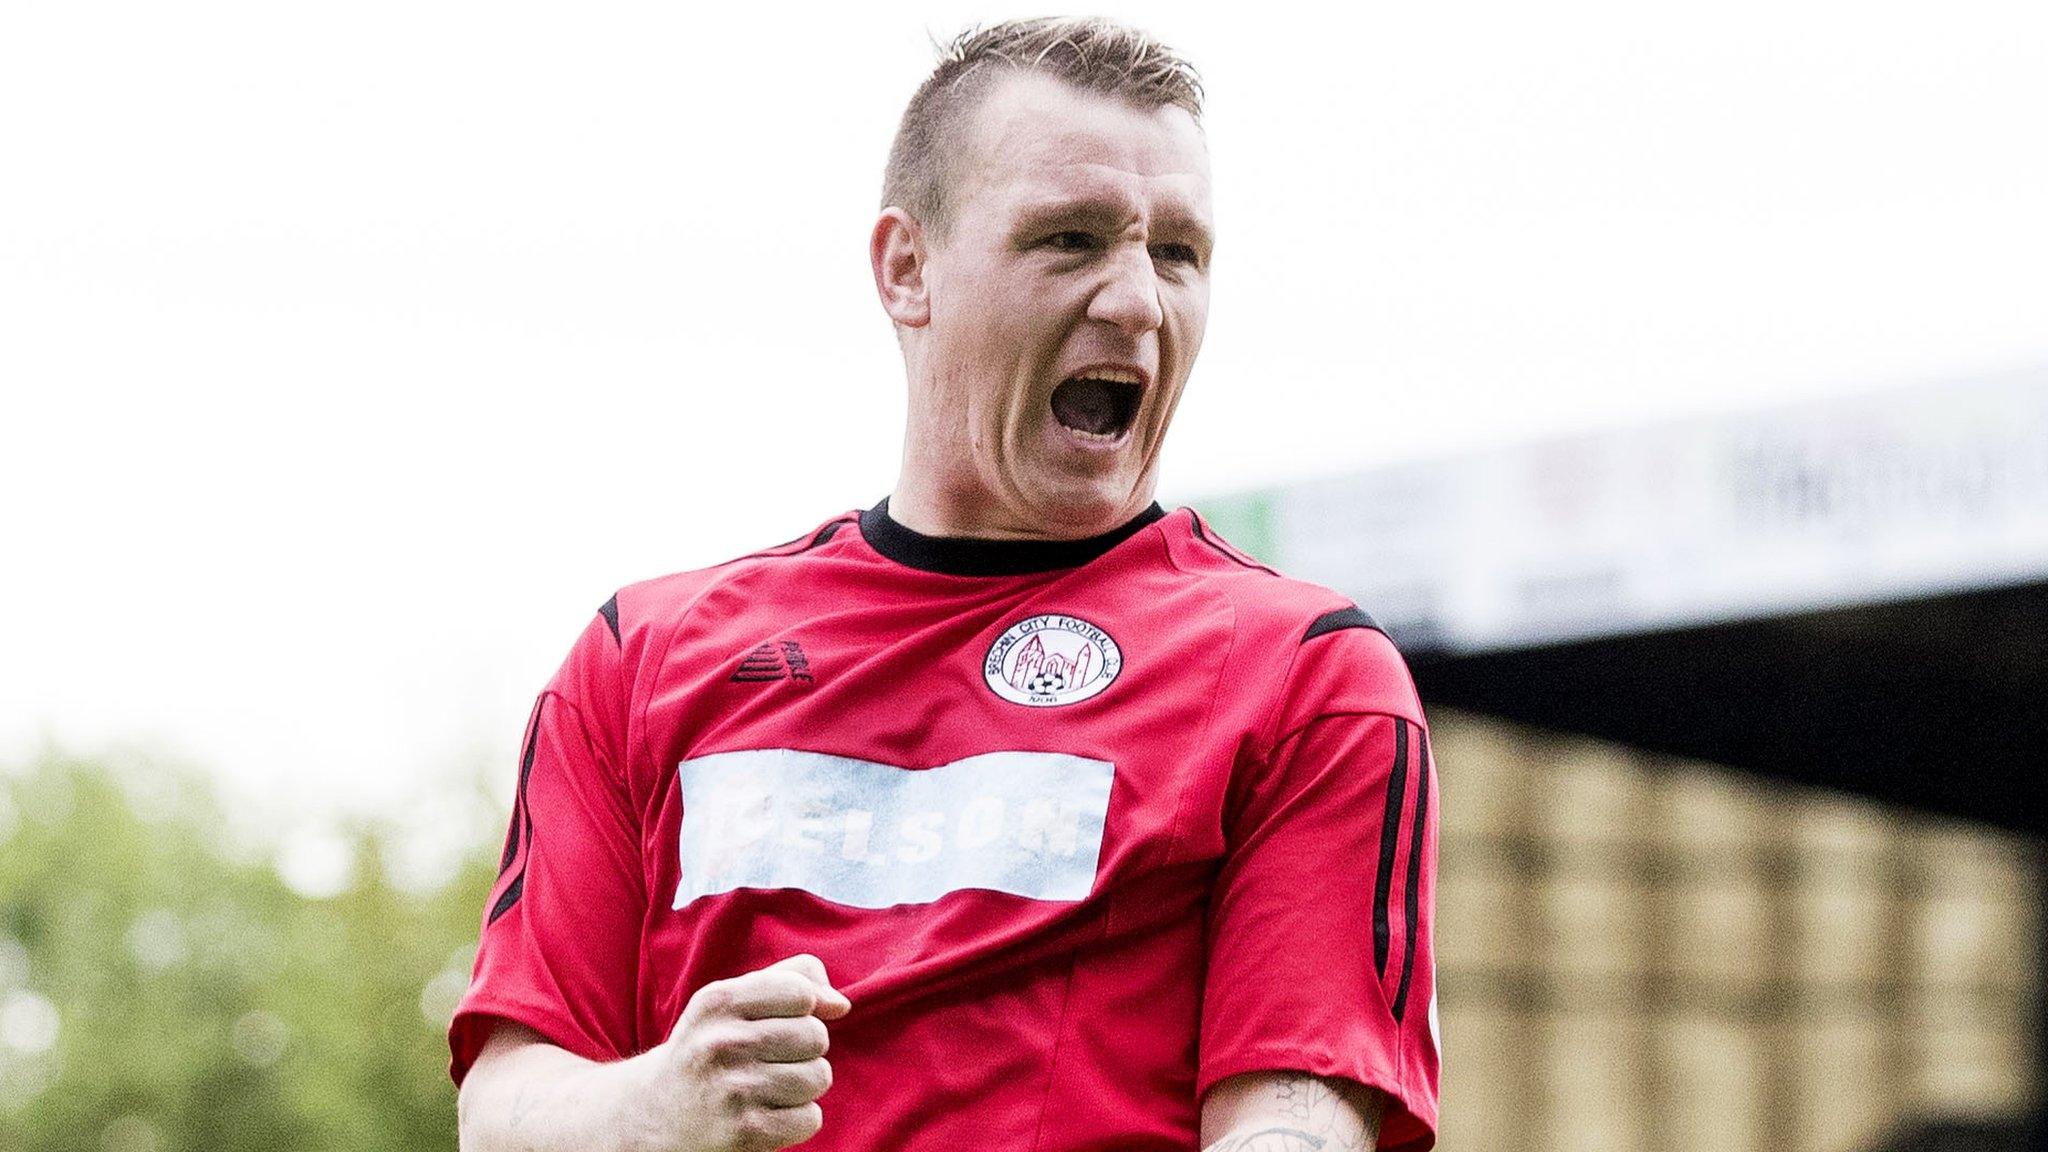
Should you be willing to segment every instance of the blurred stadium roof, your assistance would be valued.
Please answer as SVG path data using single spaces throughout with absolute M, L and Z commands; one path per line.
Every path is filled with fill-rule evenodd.
M 1347 592 L 1402 644 L 1426 700 L 2039 833 L 2044 831 L 2043 775 L 2048 766 L 2048 365 L 2032 371 L 1633 431 L 1570 438 L 1254 492 L 1204 504 L 1232 540 L 1290 572 Z

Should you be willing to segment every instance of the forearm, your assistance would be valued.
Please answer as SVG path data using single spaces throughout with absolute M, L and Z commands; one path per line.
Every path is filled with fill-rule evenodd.
M 613 1063 L 594 1063 L 543 1042 L 526 1042 L 497 1047 L 497 1037 L 466 1078 L 457 1101 L 461 1152 L 639 1152 L 649 1146 L 637 1106 L 645 1097 L 645 1082 L 650 1071 L 647 1055 Z
M 1378 1092 L 1348 1081 L 1331 1080 L 1302 1073 L 1272 1072 L 1233 1077 L 1212 1089 L 1202 1109 L 1202 1138 L 1205 1152 L 1375 1152 L 1384 1100 Z

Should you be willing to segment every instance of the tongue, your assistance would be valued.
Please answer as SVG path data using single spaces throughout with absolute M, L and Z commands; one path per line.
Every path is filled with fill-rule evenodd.
M 1118 429 L 1117 405 L 1111 387 L 1105 382 L 1085 378 L 1064 381 L 1055 390 L 1050 400 L 1055 417 L 1064 425 L 1082 431 L 1099 434 L 1110 434 Z

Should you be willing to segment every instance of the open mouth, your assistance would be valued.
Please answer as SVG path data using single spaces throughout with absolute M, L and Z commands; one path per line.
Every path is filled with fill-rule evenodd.
M 1057 386 L 1051 396 L 1051 406 L 1054 416 L 1063 426 L 1087 437 L 1110 441 L 1121 437 L 1132 425 L 1138 412 L 1144 387 L 1139 381 L 1119 378 L 1119 374 L 1112 376 L 1085 374 L 1068 378 Z

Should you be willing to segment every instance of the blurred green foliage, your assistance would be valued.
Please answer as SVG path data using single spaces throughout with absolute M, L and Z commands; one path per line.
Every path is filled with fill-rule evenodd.
M 466 983 L 483 901 L 495 870 L 495 843 L 464 846 L 460 863 L 430 884 L 394 885 L 383 864 L 397 845 L 396 827 L 363 821 L 343 829 L 332 847 L 349 858 L 332 895 L 303 895 L 283 880 L 266 845 L 236 847 L 210 788 L 190 772 L 104 765 L 50 755 L 25 770 L 0 772 L 0 1148 L 10 1152 L 191 1152 L 454 1149 L 454 1094 L 447 1076 L 446 1020 Z

